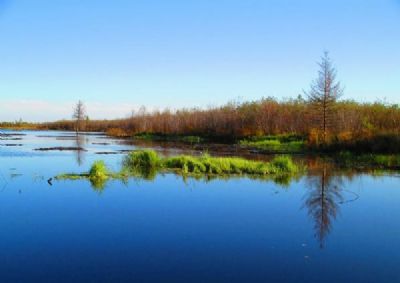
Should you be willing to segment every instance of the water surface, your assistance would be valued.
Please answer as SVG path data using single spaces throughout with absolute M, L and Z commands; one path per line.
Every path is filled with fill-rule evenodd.
M 375 176 L 365 173 L 343 172 L 327 164 L 312 167 L 309 173 L 284 185 L 268 181 L 240 178 L 207 181 L 181 178 L 172 174 L 157 175 L 153 181 L 132 179 L 127 182 L 113 181 L 107 183 L 103 189 L 93 188 L 88 181 L 53 181 L 49 184 L 48 179 L 60 173 L 86 171 L 94 160 L 103 159 L 111 168 L 118 170 L 124 152 L 135 148 L 139 145 L 106 138 L 100 134 L 83 135 L 78 138 L 71 132 L 22 132 L 21 136 L 0 136 L 0 250 L 0 282 L 400 282 L 398 267 L 400 263 L 400 222 L 397 218 L 400 212 L 400 176 L 394 173 Z M 190 150 L 198 154 L 196 149 L 171 148 L 155 144 L 156 149 L 167 155 Z M 35 151 L 40 147 L 81 147 L 78 151 Z

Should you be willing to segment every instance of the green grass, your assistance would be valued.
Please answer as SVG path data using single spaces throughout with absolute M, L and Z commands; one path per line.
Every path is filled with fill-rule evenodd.
M 153 179 L 157 174 L 157 170 L 159 167 L 161 161 L 160 158 L 156 152 L 152 150 L 139 150 L 137 151 L 132 151 L 124 158 L 123 162 L 123 166 L 121 170 L 117 175 L 117 179 L 119 177 L 118 175 L 135 177 L 142 178 L 148 180 Z
M 340 166 L 349 167 L 377 168 L 384 169 L 389 169 L 400 170 L 400 154 L 355 154 L 347 151 L 343 151 L 333 157 L 333 158 Z
M 62 174 L 55 177 L 58 180 L 66 180 L 89 179 L 95 189 L 103 189 L 105 184 L 108 179 L 125 179 L 129 177 L 137 177 L 151 180 L 159 173 L 172 172 L 184 176 L 192 176 L 196 178 L 204 178 L 208 179 L 229 177 L 234 176 L 248 176 L 252 178 L 268 178 L 280 183 L 286 183 L 289 176 L 295 175 L 304 169 L 295 164 L 290 157 L 284 156 L 279 156 L 268 162 L 247 160 L 242 158 L 232 157 L 212 157 L 207 154 L 200 156 L 194 156 L 182 155 L 171 157 L 160 157 L 154 150 L 138 150 L 130 153 L 124 158 L 122 169 L 118 172 L 110 172 L 103 161 L 95 161 L 87 173 L 75 174 Z
M 104 189 L 106 183 L 109 178 L 116 178 L 117 174 L 110 172 L 104 162 L 100 160 L 94 162 L 89 171 L 90 172 L 78 174 L 70 173 L 72 174 L 61 174 L 55 177 L 56 180 L 73 180 L 88 179 L 91 183 L 93 188 L 100 192 Z
M 286 156 L 275 157 L 271 162 L 255 161 L 234 157 L 212 157 L 207 154 L 200 156 L 179 155 L 172 157 L 159 157 L 155 151 L 149 150 L 140 150 L 129 153 L 125 158 L 123 163 L 125 171 L 147 170 L 172 171 L 184 174 L 224 174 L 222 175 L 233 174 L 265 175 L 272 174 L 290 174 L 299 171 L 298 166 L 294 164 L 291 158 Z
M 151 133 L 138 133 L 140 134 L 136 134 L 132 137 L 135 139 L 153 141 L 172 141 L 190 143 L 200 143 L 205 142 L 205 138 L 199 136 L 187 135 L 170 135 Z
M 89 178 L 89 174 L 87 173 L 75 174 L 77 173 L 63 173 L 65 174 L 60 174 L 55 177 L 56 180 L 74 180 L 87 179 Z
M 208 155 L 197 157 L 183 155 L 179 156 L 162 159 L 161 168 L 167 170 L 175 170 L 182 174 L 199 174 L 222 175 L 259 175 L 282 174 L 289 174 L 296 173 L 299 169 L 293 162 L 290 157 L 277 157 L 270 162 L 255 161 L 234 157 L 212 157 Z
M 138 151 L 133 151 L 131 152 L 124 158 L 123 163 L 124 167 L 133 169 L 144 168 L 157 168 L 160 162 L 160 159 L 158 155 L 155 151 L 151 150 L 140 150 Z
M 95 179 L 107 179 L 109 176 L 109 171 L 104 162 L 104 161 L 99 160 L 101 161 L 95 161 L 91 167 L 89 171 L 89 177 Z
M 278 135 L 276 136 L 271 136 L 251 137 L 251 138 L 239 141 L 239 144 L 242 146 L 255 148 L 263 151 L 269 153 L 299 153 L 305 151 L 306 147 L 305 144 L 305 140 L 299 136 L 293 135 Z

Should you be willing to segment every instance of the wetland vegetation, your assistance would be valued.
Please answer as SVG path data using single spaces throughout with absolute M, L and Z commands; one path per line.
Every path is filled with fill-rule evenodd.
M 294 99 L 279 100 L 269 97 L 254 101 L 240 102 L 231 102 L 218 107 L 182 109 L 172 110 L 168 109 L 148 111 L 143 107 L 131 114 L 129 118 L 113 120 L 91 120 L 82 101 L 77 103 L 72 116 L 74 120 L 67 120 L 38 124 L 19 121 L 12 123 L 1 123 L 0 127 L 18 129 L 64 130 L 75 131 L 93 131 L 104 132 L 110 136 L 135 140 L 168 141 L 195 144 L 211 142 L 221 142 L 259 150 L 265 153 L 335 153 L 343 151 L 350 151 L 360 153 L 378 153 L 391 154 L 400 153 L 400 105 L 380 101 L 373 103 L 363 103 L 342 99 L 343 89 L 336 77 L 336 70 L 326 52 L 321 59 L 317 78 L 312 82 L 308 91 Z
M 30 131 L 13 132 L 5 131 L 0 144 L 8 143 L 8 139 L 19 138 L 23 146 L 16 148 L 3 147 L 0 153 L 1 161 L 0 182 L 4 198 L 16 198 L 10 205 L 3 201 L 6 210 L 20 211 L 20 217 L 26 214 L 26 205 L 35 210 L 26 233 L 34 231 L 38 239 L 54 233 L 54 229 L 60 229 L 60 236 L 65 241 L 78 237 L 88 243 L 95 239 L 96 255 L 100 258 L 109 239 L 119 239 L 128 233 L 121 247 L 125 254 L 137 255 L 136 245 L 141 246 L 155 234 L 177 238 L 176 248 L 189 243 L 198 236 L 198 247 L 208 249 L 207 254 L 215 250 L 215 246 L 204 246 L 204 237 L 215 241 L 214 231 L 221 233 L 221 248 L 229 240 L 232 245 L 238 241 L 243 250 L 247 250 L 249 240 L 258 249 L 266 249 L 258 255 L 268 259 L 270 254 L 265 239 L 274 244 L 274 249 L 286 254 L 288 245 L 294 245 L 294 255 L 312 265 L 308 255 L 313 258 L 324 257 L 331 249 L 348 256 L 340 247 L 343 243 L 354 245 L 359 242 L 358 232 L 375 233 L 371 239 L 367 237 L 361 245 L 375 244 L 391 215 L 397 215 L 397 190 L 393 190 L 398 182 L 398 155 L 359 154 L 344 152 L 337 154 L 266 154 L 260 151 L 243 154 L 241 145 L 219 157 L 221 149 L 229 146 L 214 147 L 211 143 L 209 154 L 197 144 L 113 138 L 100 134 L 51 131 L 40 132 Z M 378 229 L 368 230 L 371 225 L 359 226 L 359 207 L 364 207 L 363 219 L 369 215 L 381 218 L 382 222 L 376 221 Z M 168 249 L 171 244 L 157 239 L 146 245 L 146 254 L 151 246 L 163 244 L 162 249 Z M 299 138 L 290 136 L 277 136 L 277 140 L 284 144 Z M 81 150 L 34 150 L 38 148 L 76 148 Z M 97 160 L 99 152 L 119 153 L 114 155 L 105 155 L 102 160 Z M 81 223 L 81 233 L 74 231 L 75 223 Z M 28 222 L 22 221 L 18 230 L 23 229 Z M 187 240 L 188 232 L 194 229 L 192 238 Z M 190 246 L 187 253 L 193 256 L 193 250 Z M 80 254 L 73 245 L 70 250 Z M 262 138 L 272 140 L 276 137 L 267 136 Z M 151 252 L 156 256 L 160 255 L 158 250 Z M 388 253 L 388 259 L 392 260 L 392 253 Z M 15 246 L 20 248 L 20 242 L 16 241 Z M 74 172 L 66 175 L 59 172 Z M 384 214 L 374 213 L 384 210 Z
M 270 162 L 249 160 L 237 157 L 213 157 L 208 154 L 204 154 L 200 156 L 179 155 L 170 157 L 163 157 L 159 155 L 153 150 L 137 150 L 129 153 L 123 159 L 121 171 L 113 172 L 108 169 L 104 161 L 98 160 L 94 162 L 88 172 L 80 173 L 71 173 L 56 175 L 55 180 L 71 180 L 88 179 L 96 186 L 103 183 L 109 179 L 125 179 L 131 177 L 139 177 L 147 179 L 152 179 L 159 173 L 174 173 L 186 177 L 190 177 L 210 179 L 217 178 L 225 178 L 243 176 L 263 179 L 267 178 L 278 181 L 286 179 L 304 171 L 305 167 L 299 164 L 295 164 L 291 158 L 287 156 L 280 156 L 274 157 Z

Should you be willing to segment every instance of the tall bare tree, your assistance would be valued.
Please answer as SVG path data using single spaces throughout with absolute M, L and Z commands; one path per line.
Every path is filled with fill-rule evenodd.
M 74 109 L 73 116 L 74 121 L 75 119 L 75 128 L 77 135 L 79 132 L 82 128 L 83 123 L 86 118 L 86 109 L 84 103 L 80 100 L 79 100 Z
M 337 74 L 335 67 L 334 67 L 327 51 L 325 51 L 320 63 L 318 63 L 320 68 L 317 79 L 311 83 L 311 88 L 306 94 L 309 100 L 309 103 L 313 106 L 314 112 L 312 116 L 315 121 L 322 132 L 323 138 L 323 143 L 326 144 L 329 129 L 333 126 L 334 121 L 333 116 L 334 108 L 337 101 L 343 94 L 343 89 L 336 78 Z

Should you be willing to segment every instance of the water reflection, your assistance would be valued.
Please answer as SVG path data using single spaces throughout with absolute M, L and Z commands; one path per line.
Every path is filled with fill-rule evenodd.
M 112 177 L 106 178 L 92 178 L 89 176 L 85 177 L 90 183 L 93 190 L 98 192 L 107 189 L 107 184 L 113 180 L 122 182 L 123 184 L 128 185 L 130 180 L 137 181 L 145 181 L 154 182 L 159 175 L 174 174 L 180 177 L 185 185 L 190 180 L 196 180 L 205 183 L 209 183 L 216 180 L 221 180 L 230 181 L 230 180 L 246 178 L 248 179 L 266 182 L 272 182 L 281 187 L 282 188 L 288 188 L 293 181 L 299 179 L 301 175 L 273 175 L 269 176 L 235 175 L 193 175 L 181 174 L 177 172 L 168 172 L 158 171 L 154 169 L 150 170 L 141 170 L 135 169 L 135 170 L 123 168 L 121 172 L 117 173 Z M 76 174 L 72 174 L 73 177 Z M 74 178 L 69 179 L 73 180 Z
M 85 159 L 85 153 L 84 146 L 86 143 L 86 139 L 84 135 L 80 135 L 78 132 L 75 137 L 75 145 L 76 149 L 75 153 L 75 157 L 77 165 L 80 166 L 84 163 Z
M 324 162 L 320 167 L 320 168 L 307 177 L 307 181 L 309 190 L 306 196 L 305 204 L 304 204 L 308 211 L 308 214 L 314 223 L 314 227 L 315 237 L 319 243 L 321 249 L 324 248 L 326 239 L 331 230 L 333 222 L 334 222 L 339 211 L 339 204 L 343 202 L 343 176 L 334 175 L 332 166 Z
M 89 180 L 91 184 L 92 189 L 95 191 L 99 193 L 103 192 L 106 186 L 107 180 L 103 178 L 90 178 Z

